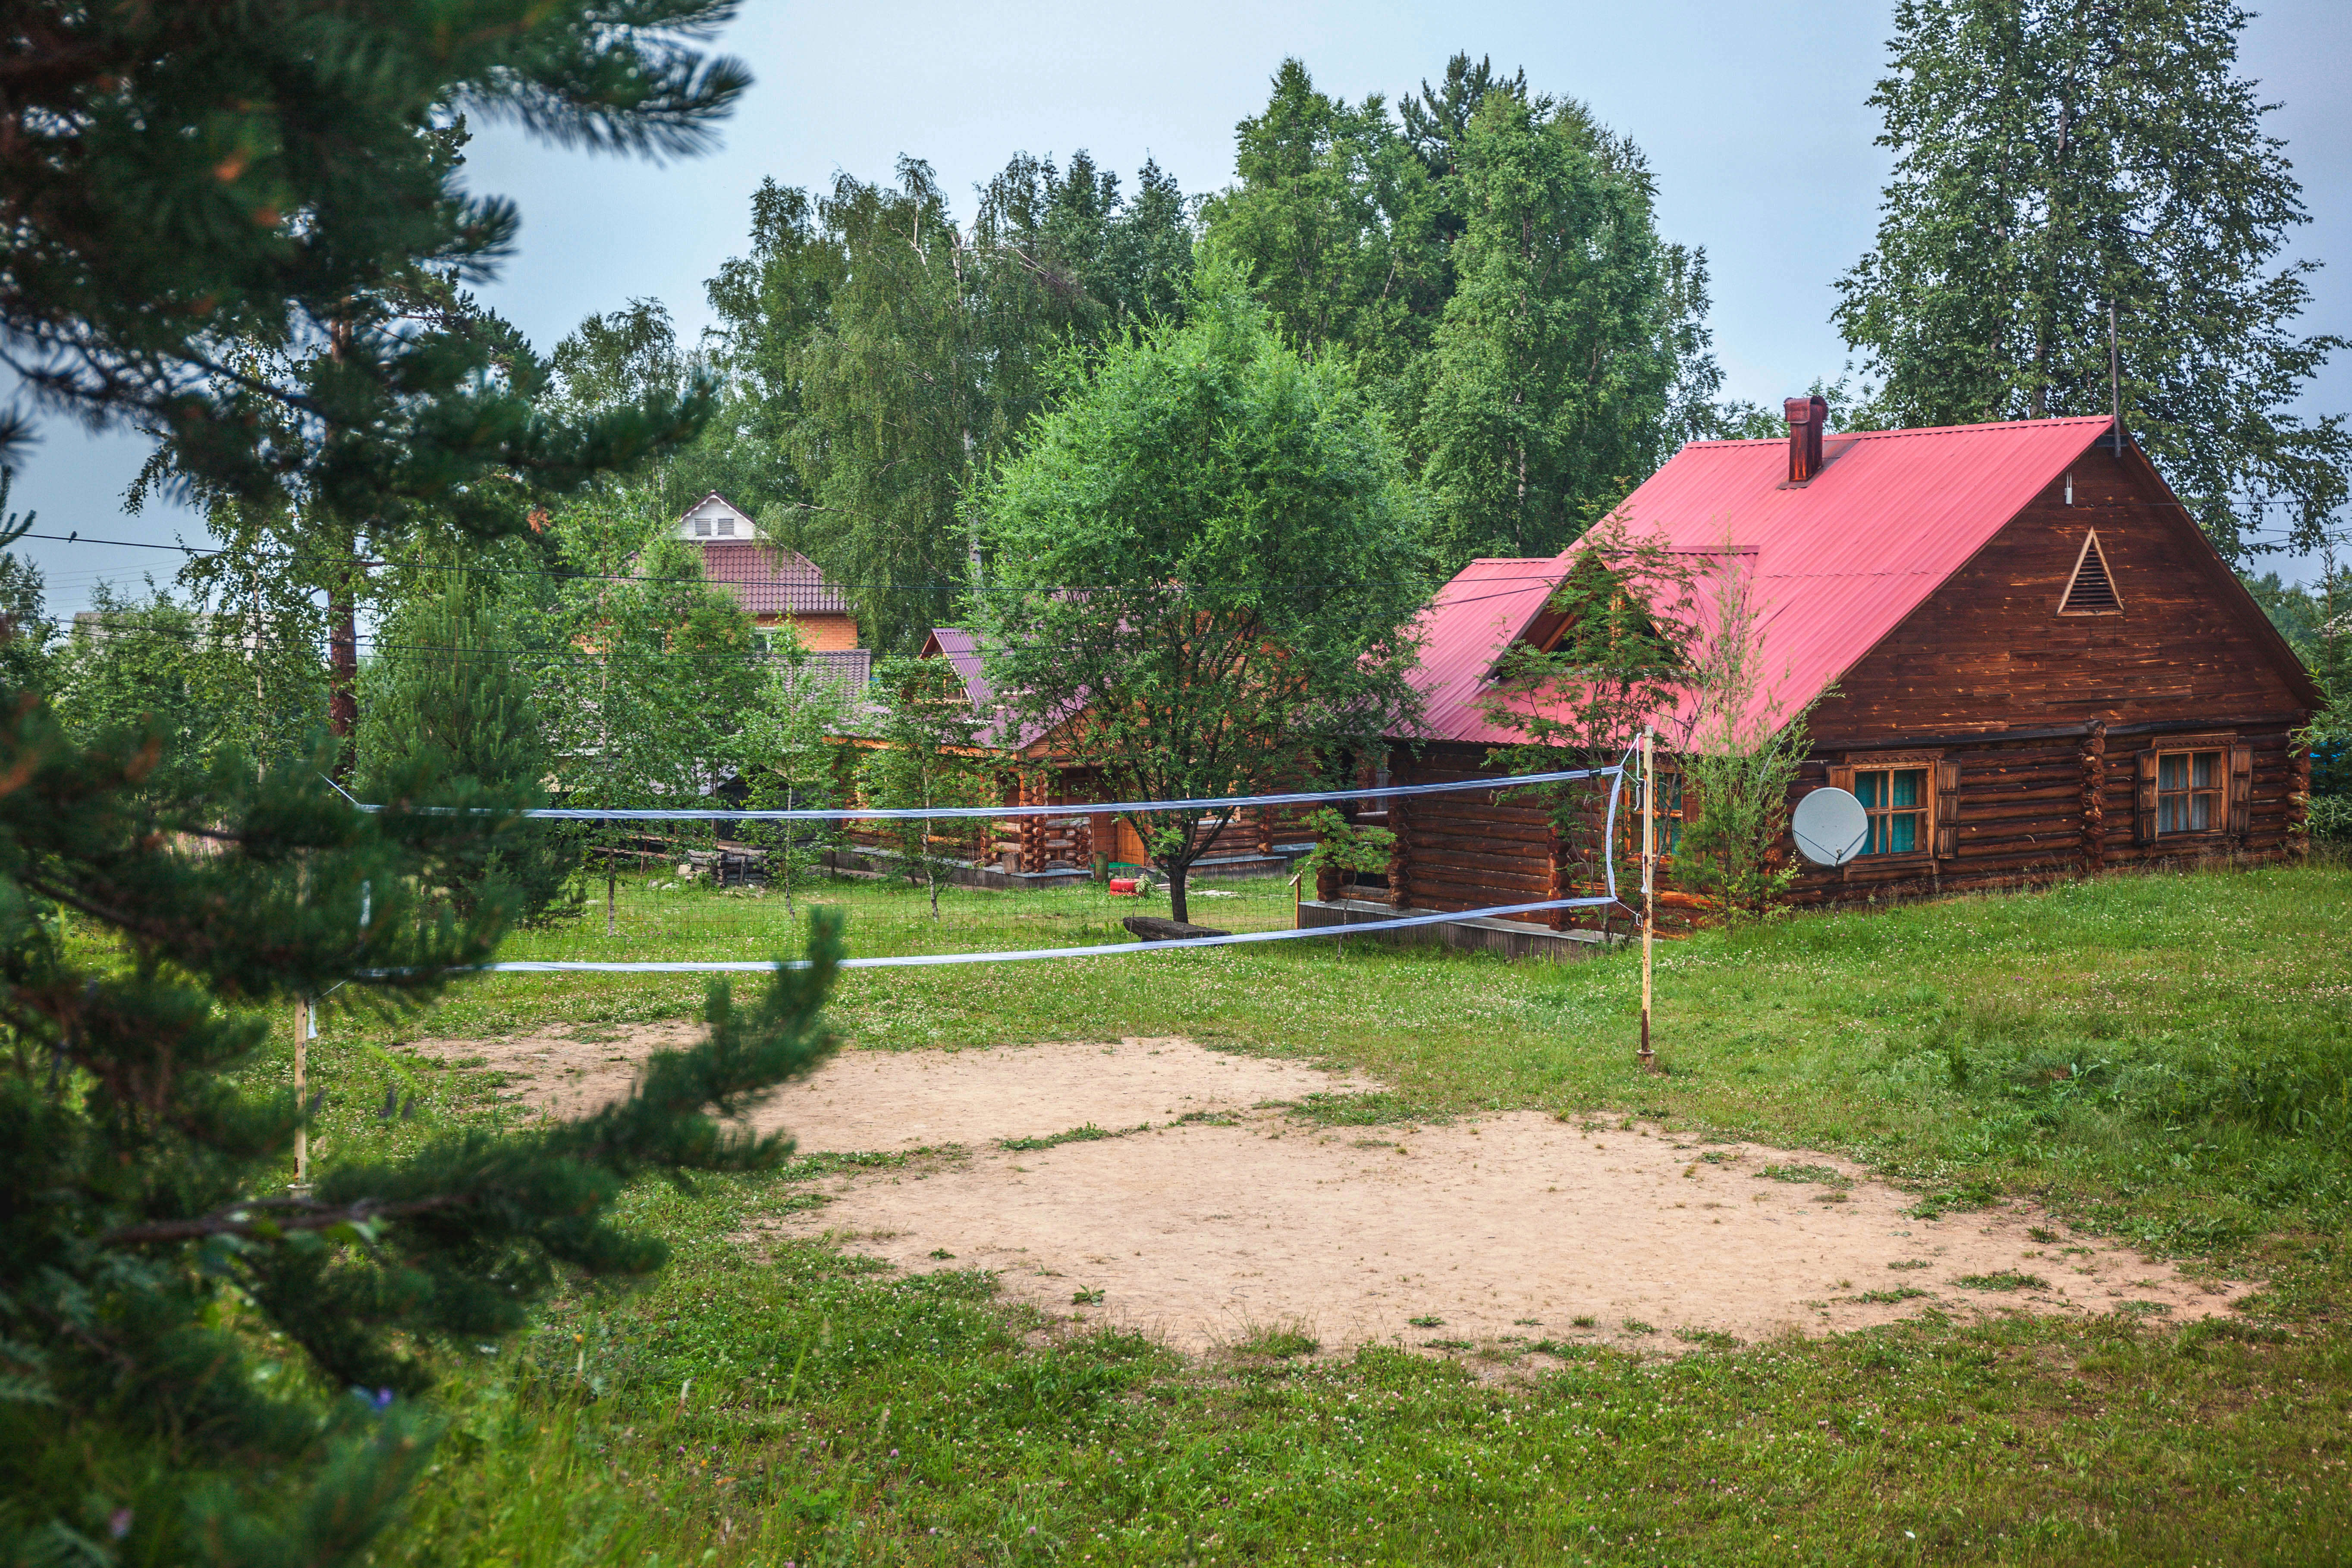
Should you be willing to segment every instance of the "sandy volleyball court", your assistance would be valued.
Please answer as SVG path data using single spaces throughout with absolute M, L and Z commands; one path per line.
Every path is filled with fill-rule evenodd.
M 1917 1200 L 1840 1160 L 1746 1144 L 1682 1142 L 1654 1128 L 1522 1111 L 1426 1126 L 1326 1127 L 1282 1107 L 1312 1093 L 1354 1093 L 1381 1086 L 1300 1065 L 1207 1050 L 1180 1039 L 845 1055 L 808 1082 L 787 1089 L 756 1120 L 793 1131 L 803 1152 L 933 1151 L 901 1165 L 848 1171 L 814 1184 L 830 1202 L 762 1222 L 774 1234 L 823 1235 L 908 1269 L 995 1269 L 1005 1291 L 1065 1317 L 1138 1328 L 1198 1352 L 1276 1326 L 1300 1326 L 1330 1351 L 1370 1341 L 1454 1350 L 1551 1341 L 1679 1351 L 1706 1336 L 1836 1331 L 1887 1321 L 1933 1307 L 1953 1313 L 2131 1311 L 2177 1322 L 2222 1310 L 2247 1287 L 2189 1280 L 2126 1249 L 2075 1236 L 2023 1205 L 1924 1221 L 1903 1212 Z M 643 1053 L 694 1037 L 688 1025 L 604 1037 L 423 1042 L 420 1049 L 501 1069 L 518 1096 L 569 1112 L 623 1092 Z M 1086 1127 L 1114 1135 L 1053 1142 Z

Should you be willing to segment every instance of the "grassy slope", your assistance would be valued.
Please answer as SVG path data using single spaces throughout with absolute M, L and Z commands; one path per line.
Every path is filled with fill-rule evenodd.
M 980 1276 L 879 1277 L 814 1247 L 754 1256 L 729 1238 L 793 1190 L 789 1174 L 635 1194 L 632 1204 L 679 1247 L 673 1268 L 643 1294 L 568 1302 L 524 1353 L 486 1358 L 450 1384 L 458 1427 L 392 1562 L 735 1562 L 1771 1561 L 2336 1561 L 2347 1537 L 2347 1275 L 2337 1245 L 2352 1169 L 2352 876 L 2314 868 L 2101 881 L 2040 893 L 1821 918 L 1672 946 L 1660 960 L 1661 1079 L 1631 1068 L 1633 970 L 1624 957 L 1563 968 L 1425 952 L 1246 949 L 1077 963 L 847 975 L 836 1015 L 858 1044 L 889 1048 L 1161 1033 L 1365 1067 L 1393 1080 L 1394 1096 L 1323 1111 L 1359 1118 L 1511 1107 L 1638 1111 L 1684 1127 L 1853 1153 L 1938 1202 L 2032 1192 L 2071 1224 L 2273 1281 L 2242 1321 L 2179 1331 L 2126 1320 L 1957 1327 L 1940 1322 L 1666 1360 L 1598 1354 L 1563 1367 L 1496 1345 L 1452 1363 L 1375 1350 L 1335 1363 L 1266 1359 L 1188 1367 L 1139 1342 L 1103 1337 L 1035 1350 Z M 408 1030 L 456 1035 L 682 1016 L 700 992 L 674 977 L 508 977 L 477 983 Z M 350 1086 L 330 1107 L 329 1151 L 416 1135 L 368 1116 L 395 1077 L 424 1090 L 426 1119 L 488 1113 L 468 1075 L 431 1073 L 380 1048 L 386 1034 L 344 1026 L 313 1048 L 320 1081 Z M 1103 929 L 1090 912 L 962 894 L 953 940 L 1003 946 L 1040 924 Z M 768 904 L 709 902 L 705 933 L 772 942 L 780 921 Z M 907 941 L 905 896 L 856 888 L 853 915 Z M 1262 923 L 1264 889 L 1229 905 L 1234 925 Z M 547 954 L 601 944 L 592 932 L 538 940 Z

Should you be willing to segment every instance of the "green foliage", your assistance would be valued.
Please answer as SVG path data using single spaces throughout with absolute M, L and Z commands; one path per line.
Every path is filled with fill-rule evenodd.
M 513 624 L 486 591 L 460 572 L 445 573 L 439 595 L 406 603 L 384 623 L 374 660 L 365 670 L 354 792 L 364 801 L 389 804 L 419 781 L 468 794 L 493 793 L 517 810 L 549 805 L 543 783 L 555 767 Z M 518 822 L 479 861 L 462 865 L 445 890 L 463 915 L 486 899 L 497 900 L 525 923 L 577 914 L 582 905 L 577 840 L 551 823 Z
M 1329 359 L 1310 364 L 1281 342 L 1229 261 L 1213 250 L 1202 258 L 1187 321 L 1158 325 L 1110 348 L 1059 408 L 1037 421 L 1024 455 L 1003 467 L 985 501 L 992 567 L 986 666 L 1009 722 L 1045 735 L 1064 765 L 1097 769 L 1114 798 L 1167 799 L 1266 792 L 1329 772 L 1352 773 L 1352 758 L 1378 748 L 1408 710 L 1409 623 L 1423 599 L 1417 501 L 1385 430 L 1346 371 Z M 1173 918 L 1186 920 L 1186 872 L 1232 816 L 1227 811 L 1136 825 L 1170 880 Z
M 1720 911 L 1734 923 L 1771 916 L 1799 874 L 1799 867 L 1783 859 L 1790 807 L 1788 800 L 1811 747 L 1807 721 L 1824 692 L 1791 715 L 1764 668 L 1759 622 L 1763 610 L 1754 600 L 1751 569 L 1726 541 L 1726 551 L 1710 565 L 1712 604 L 1691 666 L 1689 721 L 1678 744 L 1686 823 L 1677 853 L 1677 874 L 1717 900 Z
M 9 700 L 0 763 L 16 786 L 0 797 L 0 982 L 8 999 L 0 1090 L 0 1344 L 12 1396 L 0 1405 L 0 1553 L 25 1562 L 110 1534 L 134 1562 L 345 1563 L 385 1523 L 424 1458 L 438 1423 L 404 1401 L 430 1381 L 430 1352 L 506 1334 L 563 1271 L 631 1277 L 659 1264 L 660 1242 L 614 1224 L 608 1210 L 625 1181 L 641 1169 L 738 1169 L 780 1160 L 787 1144 L 723 1134 L 705 1111 L 731 1116 L 832 1048 L 815 1019 L 839 945 L 836 930 L 818 929 L 810 970 L 786 973 L 760 1004 L 740 1010 L 714 988 L 707 1045 L 664 1058 L 628 1100 L 588 1120 L 510 1137 L 456 1129 L 403 1160 L 323 1162 L 307 1190 L 285 1188 L 292 1134 L 316 1111 L 257 1064 L 272 1009 L 331 992 L 373 1014 L 415 1006 L 493 952 L 511 909 L 488 896 L 460 916 L 426 896 L 493 852 L 509 821 L 484 791 L 415 789 L 457 810 L 352 812 L 313 767 L 254 773 L 227 751 L 195 773 L 172 763 L 161 725 L 78 744 L 42 707 Z
M 1664 244 L 1655 231 L 1650 175 L 1636 148 L 1601 129 L 1580 104 L 1499 90 L 1486 96 L 1452 150 L 1454 197 L 1465 226 L 1450 257 L 1458 279 L 1435 335 L 1416 446 L 1427 454 L 1423 478 L 1436 501 L 1438 553 L 1449 572 L 1477 556 L 1552 556 L 1695 430 L 1676 399 L 1687 360 L 1705 387 L 1684 400 L 1704 404 L 1718 379 L 1706 353 L 1705 257 Z
M 961 502 L 967 487 L 1009 450 L 1052 391 L 1051 363 L 1066 342 L 1089 342 L 1174 307 L 1190 262 L 1190 226 L 1181 192 L 1156 165 L 1147 164 L 1130 200 L 1081 152 L 1066 169 L 1023 153 L 983 187 L 970 227 L 960 227 L 928 163 L 902 157 L 895 187 L 841 175 L 819 200 L 770 183 L 754 198 L 751 256 L 726 263 L 709 288 L 719 323 L 716 357 L 736 383 L 720 424 L 790 480 L 756 484 L 747 499 L 770 531 L 804 550 L 845 586 L 870 647 L 912 654 L 932 626 L 943 623 L 974 544 Z
M 2003 1270 L 1995 1273 L 1981 1275 L 1964 1275 L 1956 1277 L 1954 1283 L 1961 1288 L 1983 1290 L 2011 1291 L 2020 1289 L 2047 1289 L 2050 1283 L 2040 1276 L 2011 1270 Z
M 541 407 L 566 423 L 680 405 L 716 378 L 709 356 L 680 346 L 667 308 L 656 299 L 635 298 L 620 310 L 587 316 L 550 354 Z M 714 417 L 691 441 L 655 446 L 622 479 L 653 512 L 676 519 L 714 489 L 754 509 L 771 499 L 774 481 L 761 470 L 773 454 L 745 446 L 722 418 Z
M 816 929 L 810 960 L 747 1009 L 712 990 L 706 1044 L 659 1060 L 628 1099 L 588 1119 L 506 1137 L 459 1128 L 400 1159 L 323 1161 L 308 1187 L 286 1188 L 288 1146 L 322 1100 L 299 1103 L 258 1058 L 271 1010 L 302 996 L 381 1012 L 420 1002 L 492 952 L 512 912 L 507 889 L 488 889 L 462 914 L 434 896 L 502 848 L 507 801 L 412 774 L 401 795 L 449 808 L 358 813 L 283 749 L 300 741 L 299 686 L 271 691 L 268 656 L 316 643 L 269 635 L 262 604 L 326 589 L 336 731 L 347 735 L 364 563 L 437 533 L 517 533 L 532 492 L 572 489 L 695 429 L 709 390 L 570 426 L 545 419 L 532 403 L 542 373 L 517 335 L 464 295 L 512 241 L 513 209 L 460 187 L 465 108 L 513 117 L 541 136 L 629 150 L 691 151 L 745 82 L 740 68 L 693 47 L 731 12 L 726 0 L 656 0 L 626 8 L 497 0 L 371 6 L 280 0 L 236 7 L 38 5 L 17 12 L 0 196 L 16 217 L 0 303 L 6 361 L 54 405 L 160 440 L 140 484 L 192 489 L 232 548 L 208 559 L 211 621 L 156 598 L 128 611 L 130 657 L 117 658 L 108 620 L 69 658 L 80 736 L 26 693 L 0 691 L 0 1559 L 319 1565 L 353 1561 L 397 1510 L 438 1426 L 409 1405 L 439 1353 L 507 1332 L 561 1275 L 633 1277 L 662 1260 L 660 1241 L 614 1223 L 613 1200 L 635 1174 L 770 1164 L 784 1146 L 719 1128 L 832 1048 L 815 1018 L 838 952 L 837 927 Z M 227 649 L 251 644 L 252 724 L 269 722 L 281 763 L 257 776 L 206 689 Z
M 0 680 L 15 690 L 39 689 L 46 685 L 56 624 L 47 612 L 44 579 L 37 564 L 12 552 L 0 555 Z M 5 510 L 14 478 L 13 470 L 0 466 L 0 530 L 11 536 L 35 526 L 37 514 L 17 514 Z
M 688 390 L 697 369 L 693 356 L 680 350 L 668 310 L 658 300 L 633 298 L 623 310 L 588 317 L 555 348 L 548 362 L 550 403 L 576 413 L 590 413 L 628 405 L 677 399 Z
M 833 293 L 845 276 L 846 256 L 830 233 L 820 229 L 814 206 L 804 190 L 780 185 L 771 177 L 752 195 L 749 255 L 728 258 L 705 286 L 717 325 L 706 337 L 713 363 L 725 377 L 726 398 L 703 439 L 728 457 L 728 482 L 719 487 L 779 537 L 792 537 L 786 520 L 810 500 L 810 479 L 799 465 L 794 441 L 806 408 L 797 353 L 825 319 Z
M 543 597 L 517 617 L 521 644 L 532 649 L 535 700 L 548 724 L 558 789 L 568 805 L 617 810 L 702 802 L 734 753 L 737 720 L 752 704 L 761 678 L 752 624 L 732 596 L 703 581 L 701 552 L 669 533 L 673 520 L 643 510 L 650 493 L 615 489 L 593 494 L 562 509 L 548 523 L 552 548 L 568 574 L 544 581 Z M 586 836 L 604 860 L 609 931 L 618 868 L 624 854 L 668 854 L 688 837 L 710 831 L 669 823 L 652 829 L 608 823 L 594 825 Z
M 1920 426 L 2110 412 L 2108 306 L 2116 310 L 2124 422 L 2223 553 L 2236 560 L 2264 549 L 2314 550 L 2336 530 L 2352 447 L 2340 415 L 2304 421 L 2291 410 L 2343 340 L 2295 332 L 2316 260 L 2280 260 L 2294 228 L 2309 220 L 2281 142 L 2266 132 L 2256 83 L 2238 71 L 2237 41 L 2247 15 L 2231 0 L 2137 0 L 2089 9 L 2057 0 L 1904 0 L 1895 12 L 1891 69 L 1874 96 L 1896 166 L 1885 193 L 1876 246 L 1842 280 L 1837 322 L 1878 379 L 1877 418 Z
M 1314 836 L 1314 846 L 1298 862 L 1311 873 L 1328 868 L 1349 874 L 1381 872 L 1387 869 L 1396 841 L 1396 834 L 1382 826 L 1353 823 L 1337 808 L 1326 806 L 1309 814 L 1303 824 Z
M 2329 581 L 2325 574 L 2317 587 L 2284 582 L 2276 571 L 2260 574 L 2241 574 L 2241 580 L 2273 624 L 2307 665 L 2316 669 L 2324 652 L 2324 627 L 2332 617 L 2327 614 Z
M 775 629 L 760 690 L 735 739 L 737 770 L 747 789 L 747 804 L 760 810 L 826 810 L 844 805 L 842 736 L 849 731 L 858 698 L 813 661 L 797 634 L 787 625 Z M 788 914 L 793 911 L 796 884 L 821 867 L 824 854 L 840 841 L 841 828 L 834 822 L 773 822 L 743 825 L 740 835 L 764 848 L 770 884 L 782 891 Z
M 1368 379 L 1400 372 L 1401 357 L 1423 349 L 1446 291 L 1445 251 L 1439 239 L 1437 176 L 1398 132 L 1381 95 L 1354 106 L 1318 91 L 1304 64 L 1291 58 L 1278 68 L 1265 110 L 1242 121 L 1236 131 L 1236 184 L 1203 204 L 1204 232 L 1240 265 L 1285 339 L 1311 360 L 1337 356 L 1364 364 Z
M 1490 749 L 1488 762 L 1516 773 L 1606 768 L 1625 761 L 1643 731 L 1674 712 L 1685 693 L 1700 634 L 1697 574 L 1691 561 L 1654 538 L 1636 538 L 1621 514 L 1610 514 L 1587 533 L 1575 563 L 1546 606 L 1559 622 L 1549 647 L 1524 640 L 1505 650 L 1479 705 L 1488 721 L 1522 737 L 1519 742 Z M 1525 791 L 1544 803 L 1566 846 L 1583 862 L 1582 882 L 1599 881 L 1611 780 L 1597 777 Z
M 954 665 L 945 658 L 893 658 L 878 661 L 874 671 L 875 708 L 861 727 L 877 744 L 866 751 L 859 764 L 858 785 L 864 805 L 893 810 L 985 805 L 999 797 L 990 771 L 978 759 L 982 724 Z M 959 861 L 973 861 L 985 854 L 992 826 L 985 819 L 911 819 L 877 823 L 908 880 L 928 888 L 932 917 L 938 919 L 940 876 Z
M 563 429 L 532 420 L 527 386 L 499 370 L 509 345 L 423 302 L 487 276 L 518 232 L 511 204 L 466 192 L 457 172 L 465 111 L 513 120 L 555 142 L 677 153 L 695 151 L 749 81 L 740 65 L 694 47 L 732 11 L 728 0 L 650 0 L 619 15 L 581 0 L 542 5 L 517 0 L 403 1 L 358 12 L 330 0 L 274 0 L 229 9 L 36 4 L 21 16 L 22 88 L 5 108 L 7 134 L 22 150 L 0 176 L 11 211 L 24 215 L 0 297 L 9 363 L 51 399 L 90 419 L 157 433 L 165 467 L 204 492 L 264 505 L 298 492 L 339 517 L 376 519 L 392 533 L 411 509 L 442 511 L 480 534 L 520 528 L 521 512 L 487 477 L 514 473 L 562 488 L 693 428 L 699 400 Z
M 68 733 L 82 743 L 152 731 L 160 749 L 144 785 L 163 795 L 194 787 L 212 765 L 232 750 L 274 769 L 311 766 L 310 748 L 325 721 L 326 693 L 314 642 L 276 639 L 273 627 L 256 637 L 251 624 L 193 610 L 151 582 L 145 601 L 128 599 L 102 582 L 92 592 L 92 608 L 50 658 L 47 677 L 52 703 Z
M 1654 230 L 1648 174 L 1632 144 L 1600 129 L 1580 106 L 1530 94 L 1525 79 L 1457 53 L 1439 83 L 1400 100 L 1398 119 L 1380 94 L 1353 105 L 1318 91 L 1302 63 L 1286 59 L 1274 78 L 1267 106 L 1236 131 L 1236 184 L 1203 204 L 1205 233 L 1239 261 L 1287 340 L 1311 359 L 1343 359 L 1407 445 L 1409 466 L 1442 500 L 1443 563 L 1449 570 L 1482 548 L 1549 554 L 1687 436 L 1715 433 L 1725 416 L 1710 403 L 1722 379 L 1710 351 L 1704 254 L 1661 242 Z
M 1385 827 L 1353 823 L 1337 808 L 1324 807 L 1309 814 L 1304 825 L 1314 836 L 1313 847 L 1297 862 L 1317 887 L 1326 868 L 1340 872 L 1340 895 L 1358 874 L 1387 871 L 1391 861 L 1397 835 Z M 1346 939 L 1344 933 L 1336 940 L 1339 950 L 1345 952 Z
M 751 619 L 729 593 L 702 580 L 700 552 L 668 533 L 675 521 L 644 509 L 642 495 L 614 493 L 587 497 L 555 512 L 548 534 L 567 574 L 551 580 L 543 597 L 518 617 L 520 637 L 536 667 L 536 701 L 550 728 L 561 790 L 569 805 L 635 808 L 700 798 L 733 752 L 738 717 L 754 706 L 762 673 Z
M 2316 585 L 2283 584 L 2275 573 L 2247 581 L 2247 586 L 2314 675 L 2324 694 L 2324 706 L 2299 737 L 2313 760 L 2307 823 L 2315 838 L 2334 841 L 2352 840 L 2352 573 L 2338 565 L 2331 551 L 2324 558 L 2323 573 Z

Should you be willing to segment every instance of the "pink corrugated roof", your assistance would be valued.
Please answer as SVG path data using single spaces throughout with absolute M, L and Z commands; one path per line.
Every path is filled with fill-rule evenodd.
M 1008 732 L 985 672 L 978 637 L 965 628 L 934 627 L 920 656 L 944 658 L 953 666 L 963 683 L 974 712 L 991 721 L 979 731 L 978 739 L 987 745 L 1017 752 L 1025 750 L 1055 727 L 1033 722 Z
M 840 591 L 827 582 L 815 565 L 799 553 L 770 544 L 749 541 L 695 541 L 701 548 L 706 579 L 729 589 L 749 615 L 848 614 L 848 605 Z
M 1786 439 L 1688 443 L 1618 509 L 1630 536 L 1692 552 L 1733 549 L 1726 559 L 1748 576 L 1769 687 L 1758 697 L 1797 710 L 1839 679 L 2110 428 L 2106 418 L 2073 418 L 1833 436 L 1827 439 L 1824 468 L 1809 485 L 1788 488 Z M 1476 704 L 1497 658 L 1529 626 L 1576 556 L 1574 545 L 1553 560 L 1475 561 L 1447 584 L 1420 619 L 1423 662 L 1415 680 L 1425 705 L 1422 738 L 1501 744 L 1519 737 L 1487 721 Z

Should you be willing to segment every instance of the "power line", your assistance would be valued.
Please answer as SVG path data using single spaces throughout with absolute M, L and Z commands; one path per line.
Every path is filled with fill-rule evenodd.
M 698 584 L 722 588 L 733 585 L 708 576 L 656 576 L 635 574 L 604 574 L 573 570 L 551 571 L 493 565 L 371 560 L 358 564 L 394 570 L 440 572 L 488 576 L 513 576 L 572 581 L 647 584 Z M 825 578 L 824 585 L 835 592 L 858 591 L 905 593 L 1051 594 L 1104 593 L 1119 588 L 1120 584 L 1076 584 L 992 587 L 967 583 L 838 583 Z M 228 547 L 201 547 L 81 536 L 77 531 L 65 535 L 28 532 L 17 537 L 55 542 L 171 552 L 189 558 L 232 553 Z M 1411 586 L 1403 579 L 1337 581 L 1269 579 L 1232 581 L 1216 586 L 1234 589 L 1255 586 L 1339 589 Z

